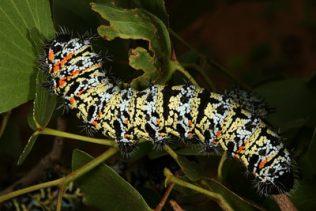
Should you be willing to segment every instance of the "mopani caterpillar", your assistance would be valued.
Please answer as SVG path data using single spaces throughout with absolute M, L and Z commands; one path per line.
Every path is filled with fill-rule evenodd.
M 44 188 L 37 191 L 19 196 L 11 200 L 4 203 L 0 206 L 0 210 L 5 211 L 10 211 L 14 210 L 18 211 L 23 210 L 30 211 L 35 210 L 39 211 L 52 210 L 56 210 L 57 199 L 59 191 L 58 187 L 50 187 L 48 188 Z M 83 196 L 79 188 L 74 187 L 74 183 L 70 183 L 65 190 L 62 200 L 62 206 L 63 210 L 78 210 L 82 204 Z
M 122 89 L 110 80 L 103 68 L 102 60 L 99 55 L 93 52 L 90 39 L 76 38 L 64 34 L 56 37 L 48 46 L 45 62 L 47 66 L 46 71 L 48 71 L 53 92 L 64 98 L 69 108 L 74 111 L 79 119 L 100 131 L 106 136 L 115 139 L 122 150 L 127 152 L 133 149 L 139 139 L 151 140 L 156 144 L 162 144 L 171 137 L 178 137 L 182 139 L 197 140 L 207 149 L 218 147 L 222 148 L 230 156 L 240 160 L 243 164 L 255 177 L 258 181 L 258 189 L 265 194 L 276 194 L 289 191 L 292 187 L 294 182 L 292 163 L 289 153 L 282 143 L 280 137 L 272 130 L 256 115 L 252 112 L 247 110 L 228 95 L 221 95 L 192 85 L 172 86 L 153 85 L 142 91 L 138 91 L 131 88 Z

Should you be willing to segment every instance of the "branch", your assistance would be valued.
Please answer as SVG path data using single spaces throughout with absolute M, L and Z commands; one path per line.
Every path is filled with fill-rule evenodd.
M 44 128 L 44 129 L 38 132 L 38 134 L 49 135 L 55 136 L 72 139 L 78 140 L 86 142 L 98 144 L 105 145 L 113 147 L 117 147 L 117 143 L 116 145 L 115 141 L 106 139 L 101 139 L 84 136 L 79 135 L 61 131 L 49 128 Z
M 54 143 L 51 151 L 43 158 L 38 162 L 36 166 L 31 169 L 26 175 L 4 190 L 0 193 L 2 195 L 10 192 L 14 190 L 18 186 L 26 186 L 31 184 L 38 180 L 43 176 L 42 173 L 46 170 L 50 168 L 52 166 L 58 161 L 61 156 L 63 145 L 63 138 L 59 137 L 54 138 Z M 66 123 L 64 119 L 58 117 L 57 122 L 57 129 L 62 131 L 66 130 Z
M 272 196 L 273 200 L 277 203 L 281 211 L 297 211 L 297 208 L 295 206 L 286 194 L 281 194 L 277 195 L 274 195 Z
M 174 200 L 170 200 L 169 202 L 174 211 L 184 211 L 184 209 Z
M 170 183 L 167 188 L 161 200 L 157 206 L 154 210 L 155 211 L 161 211 L 165 204 L 174 186 L 174 183 Z

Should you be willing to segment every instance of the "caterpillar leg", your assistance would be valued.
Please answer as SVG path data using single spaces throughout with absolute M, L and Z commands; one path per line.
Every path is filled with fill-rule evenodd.
M 124 157 L 128 157 L 134 150 L 137 143 L 137 142 L 134 137 L 133 132 L 133 130 L 127 130 L 127 128 L 123 125 L 122 121 L 116 120 L 114 122 L 115 131 L 116 141 L 119 147 L 121 152 Z
M 145 124 L 145 128 L 147 133 L 149 134 L 149 138 L 150 138 L 153 144 L 153 148 L 156 150 L 162 150 L 163 146 L 165 145 L 166 141 L 165 133 L 161 131 L 159 131 L 159 129 L 157 125 L 158 119 L 154 117 L 151 118 L 153 119 L 149 122 Z
M 123 139 L 117 140 L 117 143 L 121 152 L 124 157 L 130 157 L 131 155 L 135 150 L 137 143 L 137 141 L 131 140 L 124 138 Z

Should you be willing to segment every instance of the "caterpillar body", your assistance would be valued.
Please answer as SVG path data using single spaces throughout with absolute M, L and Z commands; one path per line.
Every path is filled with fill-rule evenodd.
M 253 174 L 258 181 L 258 186 L 263 194 L 275 194 L 288 191 L 292 188 L 294 180 L 291 159 L 288 151 L 283 145 L 279 136 L 255 114 L 241 106 L 242 102 L 237 102 L 229 95 L 222 95 L 191 85 L 171 86 L 153 85 L 142 91 L 138 91 L 131 88 L 121 89 L 116 83 L 112 82 L 102 67 L 103 63 L 99 55 L 93 52 L 90 40 L 82 38 L 74 38 L 69 35 L 59 35 L 48 45 L 45 62 L 47 66 L 45 70 L 49 73 L 52 90 L 55 94 L 63 97 L 70 109 L 76 113 L 77 117 L 97 130 L 101 131 L 104 135 L 115 139 L 122 150 L 129 151 L 136 145 L 139 139 L 151 140 L 157 144 L 162 144 L 172 137 L 178 137 L 182 139 L 196 140 L 208 149 L 220 147 L 229 155 L 241 161 L 246 168 Z
M 14 210 L 19 211 L 30 211 L 34 210 L 39 211 L 56 210 L 57 200 L 59 191 L 58 187 L 48 187 L 50 188 L 45 188 L 26 194 L 17 197 L 11 200 L 4 203 L 0 206 L 0 210 L 5 211 L 10 211 Z M 63 194 L 62 203 L 61 205 L 63 210 L 78 210 L 82 205 L 83 195 L 79 188 L 76 188 L 73 183 L 70 183 L 65 190 Z

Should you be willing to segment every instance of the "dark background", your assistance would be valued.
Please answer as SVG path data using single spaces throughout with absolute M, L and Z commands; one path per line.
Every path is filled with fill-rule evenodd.
M 220 92 L 236 85 L 249 88 L 256 91 L 266 99 L 276 110 L 269 120 L 285 138 L 285 142 L 297 162 L 297 184 L 289 196 L 299 209 L 310 210 L 316 210 L 315 196 L 316 180 L 315 158 L 316 148 L 313 133 L 315 126 L 316 107 L 315 100 L 316 38 L 316 2 L 311 0 L 292 0 L 260 1 L 242 0 L 238 1 L 230 0 L 199 0 L 195 1 L 167 0 L 166 7 L 169 14 L 170 27 L 177 33 L 193 48 L 206 57 L 209 64 L 206 69 L 203 65 L 204 60 L 178 40 L 171 36 L 176 54 L 180 61 L 189 62 L 202 66 L 203 71 Z M 46 136 L 41 136 L 24 164 L 20 167 L 16 166 L 18 156 L 32 131 L 28 126 L 27 119 L 32 107 L 32 103 L 26 103 L 12 111 L 8 125 L 0 142 L 0 184 L 3 189 L 22 177 L 43 157 L 50 152 L 54 138 Z M 175 171 L 179 170 L 176 164 L 167 156 L 152 160 L 145 156 L 135 161 L 130 161 L 119 158 L 114 158 L 109 162 L 116 165 L 121 162 L 124 167 L 121 175 L 137 188 L 149 204 L 153 207 L 158 203 L 163 191 L 163 180 L 162 169 L 167 166 Z M 270 200 L 256 194 L 254 189 L 251 185 L 251 179 L 247 179 L 238 163 L 230 160 L 225 164 L 224 173 L 225 179 L 224 184 L 236 193 L 269 209 L 277 209 L 275 204 Z M 127 52 L 121 51 L 127 46 L 118 41 L 114 41 L 109 51 L 113 58 L 113 62 L 109 64 L 115 70 L 115 74 L 127 82 L 137 75 L 126 66 Z M 83 31 L 92 27 L 84 24 L 79 17 L 75 14 L 63 9 L 63 1 L 52 2 L 56 23 L 79 31 Z M 172 197 L 177 200 L 180 205 L 189 210 L 197 207 L 201 210 L 207 210 L 217 206 L 200 195 L 186 192 L 179 188 L 173 192 Z M 104 146 L 79 143 L 75 141 L 68 141 L 63 146 L 63 152 L 57 164 L 66 168 L 70 166 L 71 153 L 74 148 L 80 148 L 93 155 L 97 155 L 104 151 Z M 216 167 L 219 157 L 215 156 L 202 157 L 196 156 L 188 157 L 202 166 L 206 164 L 212 165 L 207 176 L 216 175 Z M 80 125 L 71 114 L 67 114 L 67 131 L 84 134 L 81 130 Z M 202 87 L 211 88 L 205 77 L 194 68 L 187 68 Z M 187 79 L 179 79 L 177 74 L 170 83 L 184 83 Z M 87 22 L 99 18 L 91 12 Z M 49 127 L 56 128 L 56 121 L 51 121 Z M 221 64 L 224 68 L 218 68 L 217 64 Z M 65 20 L 64 15 L 70 17 Z M 59 115 L 57 110 L 55 117 Z M 166 209 L 171 209 L 168 205 Z

